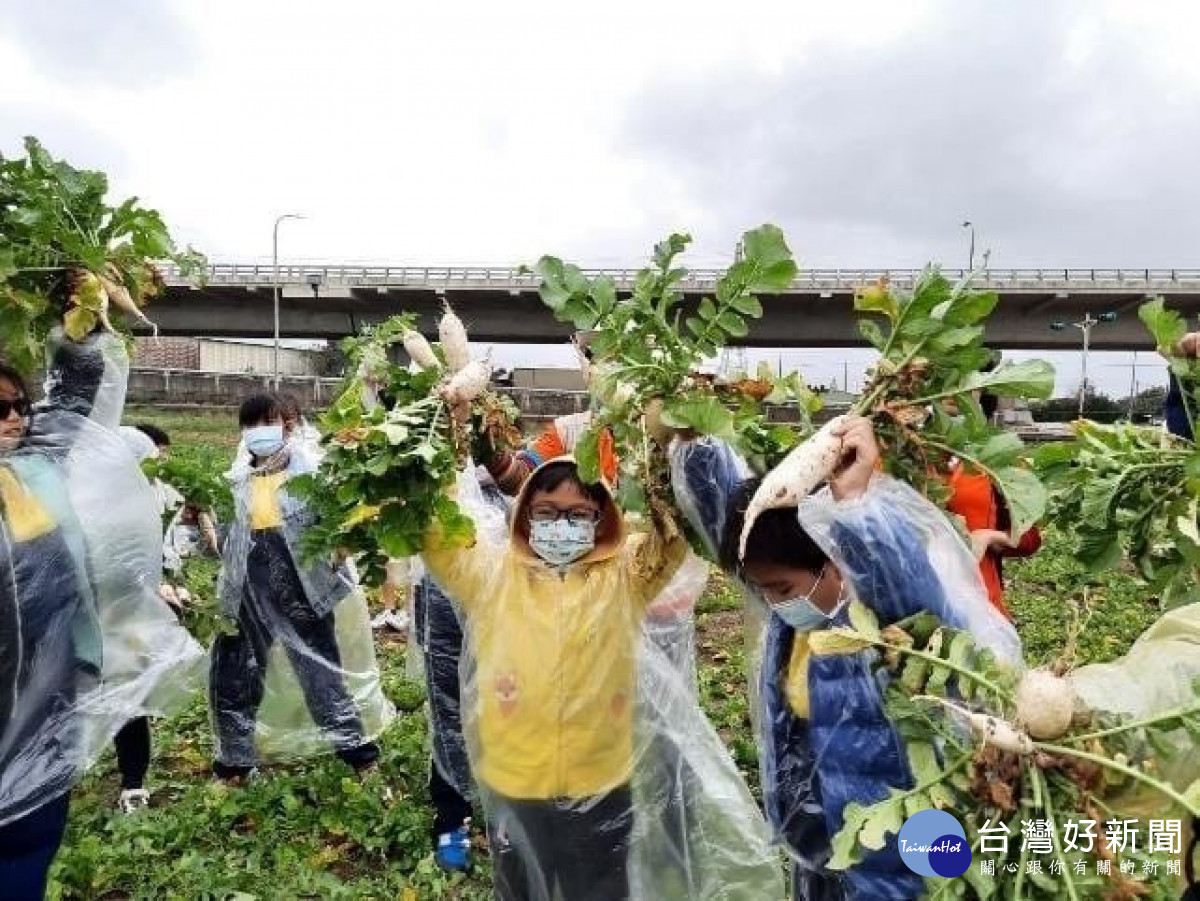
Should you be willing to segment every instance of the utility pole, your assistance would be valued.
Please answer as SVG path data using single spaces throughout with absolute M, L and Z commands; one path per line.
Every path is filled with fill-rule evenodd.
M 1089 310 L 1080 322 L 1072 324 L 1082 332 L 1081 381 L 1079 390 L 1078 409 L 1078 416 L 1082 419 L 1084 415 L 1085 402 L 1088 386 L 1088 359 L 1090 347 L 1090 331 L 1098 324 L 1115 322 L 1117 313 L 1111 312 L 1102 313 L 1099 318 L 1093 317 Z M 1051 324 L 1051 329 L 1058 331 L 1066 328 L 1066 322 L 1055 322 Z

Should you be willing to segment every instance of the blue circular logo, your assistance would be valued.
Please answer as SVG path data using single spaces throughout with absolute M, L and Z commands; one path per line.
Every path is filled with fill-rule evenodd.
M 972 863 L 972 855 L 963 826 L 950 814 L 942 810 L 930 809 L 917 812 L 906 821 L 898 836 L 898 846 L 903 861 L 910 870 L 923 876 L 957 877 L 965 873 Z

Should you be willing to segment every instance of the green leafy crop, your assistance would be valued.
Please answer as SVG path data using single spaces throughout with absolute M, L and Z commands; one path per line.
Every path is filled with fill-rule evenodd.
M 985 323 L 998 301 L 995 293 L 971 291 L 969 278 L 953 285 L 932 265 L 921 274 L 911 292 L 893 292 L 886 279 L 858 291 L 854 309 L 870 317 L 883 317 L 885 329 L 874 318 L 860 320 L 861 333 L 881 354 L 854 412 L 872 418 L 888 472 L 912 484 L 930 499 L 943 503 L 948 492 L 943 477 L 952 458 L 988 475 L 1005 500 L 1010 511 L 1013 534 L 1021 534 L 1039 519 L 1046 506 L 1046 493 L 1038 479 L 1022 462 L 1024 447 L 1019 437 L 991 426 L 983 415 L 975 394 L 985 391 L 1009 397 L 1045 398 L 1053 391 L 1053 367 L 1042 361 L 1006 363 L 984 372 L 994 354 L 984 345 Z
M 103 172 L 77 169 L 51 156 L 34 137 L 25 139 L 25 158 L 0 158 L 0 354 L 26 373 L 40 364 L 45 337 L 55 325 L 62 323 L 69 337 L 80 339 L 101 325 L 108 326 L 108 304 L 110 300 L 132 315 L 164 286 L 153 262 L 169 260 L 178 264 L 185 275 L 198 275 L 205 259 L 193 250 L 178 250 L 159 212 L 139 206 L 133 197 L 114 207 L 107 202 L 108 182 Z
M 1158 763 L 1178 750 L 1170 736 L 1182 734 L 1200 738 L 1200 697 L 1189 707 L 1139 721 L 1100 713 L 1077 716 L 1068 733 L 1053 742 L 1033 742 L 1030 754 L 1019 754 L 982 741 L 966 724 L 968 716 L 985 714 L 1010 723 L 1015 720 L 1014 673 L 977 645 L 969 634 L 948 628 L 932 615 L 924 612 L 882 631 L 863 607 L 848 628 L 832 630 L 826 641 L 840 642 L 842 650 L 878 649 L 877 665 L 890 671 L 884 699 L 885 712 L 904 742 L 913 784 L 911 788 L 893 788 L 886 799 L 871 805 L 852 803 L 846 808 L 844 826 L 832 840 L 831 869 L 845 869 L 861 861 L 865 853 L 878 849 L 915 811 L 936 808 L 950 812 L 963 826 L 975 860 L 961 879 L 929 879 L 926 897 L 933 899 L 1028 901 L 1098 901 L 1116 897 L 1170 899 L 1172 882 L 1165 869 L 1169 857 L 1131 850 L 1109 851 L 1104 836 L 1104 821 L 1120 818 L 1120 798 L 1133 787 L 1159 794 L 1175 812 L 1200 813 L 1200 783 L 1181 793 L 1153 775 Z M 1036 820 L 1051 820 L 1056 828 L 1044 870 L 1026 866 L 1033 858 L 1023 842 L 1023 825 Z M 1099 833 L 1091 851 L 1068 850 L 1063 841 L 1064 823 L 1094 820 Z M 984 849 L 984 832 L 1008 829 L 1007 850 Z M 1110 859 L 1112 876 L 1097 876 L 1096 860 Z M 979 860 L 994 860 L 995 876 L 985 876 L 979 868 Z M 1118 860 L 1133 861 L 1136 875 L 1121 872 Z M 1147 876 L 1143 864 L 1154 861 L 1161 872 Z M 1076 861 L 1085 861 L 1084 875 L 1075 870 Z
M 1076 423 L 1074 440 L 1045 446 L 1035 455 L 1038 468 L 1053 490 L 1051 512 L 1056 522 L 1075 536 L 1077 557 L 1095 571 L 1109 569 L 1127 555 L 1140 575 L 1158 592 L 1166 608 L 1195 600 L 1200 561 L 1200 453 L 1195 441 L 1124 423 L 1108 426 L 1082 420 Z M 1181 391 L 1189 422 L 1196 422 L 1200 369 L 1195 361 L 1176 356 L 1176 344 L 1186 331 L 1182 318 L 1157 299 L 1144 304 L 1138 312 L 1182 387 Z

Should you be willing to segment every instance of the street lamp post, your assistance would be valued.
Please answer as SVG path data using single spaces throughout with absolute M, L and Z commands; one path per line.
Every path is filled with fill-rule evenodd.
M 969 251 L 969 259 L 968 272 L 972 272 L 974 268 L 975 242 L 975 231 L 973 223 L 969 220 L 962 222 L 962 227 L 969 229 L 970 236 Z
M 280 290 L 278 248 L 278 236 L 280 224 L 286 219 L 301 219 L 305 218 L 303 214 L 293 213 L 286 213 L 278 216 L 274 221 L 272 246 L 273 250 L 273 327 L 274 339 L 273 362 L 274 388 L 277 392 L 280 387 Z
M 1088 386 L 1088 358 L 1090 347 L 1090 338 L 1091 330 L 1098 324 L 1115 322 L 1116 314 L 1112 312 L 1103 313 L 1097 318 L 1087 311 L 1082 321 L 1072 324 L 1082 332 L 1081 379 L 1078 402 L 1078 416 L 1082 419 L 1084 414 L 1085 402 Z M 1050 326 L 1054 330 L 1062 330 L 1066 328 L 1066 322 L 1055 322 Z

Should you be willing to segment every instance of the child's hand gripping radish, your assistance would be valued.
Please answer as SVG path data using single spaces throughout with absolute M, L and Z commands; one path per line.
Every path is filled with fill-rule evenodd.
M 759 515 L 770 509 L 795 506 L 833 473 L 841 455 L 845 417 L 837 417 L 826 424 L 811 437 L 791 451 L 763 480 L 747 508 L 744 525 L 740 540 L 739 556 L 744 558 L 747 540 Z

